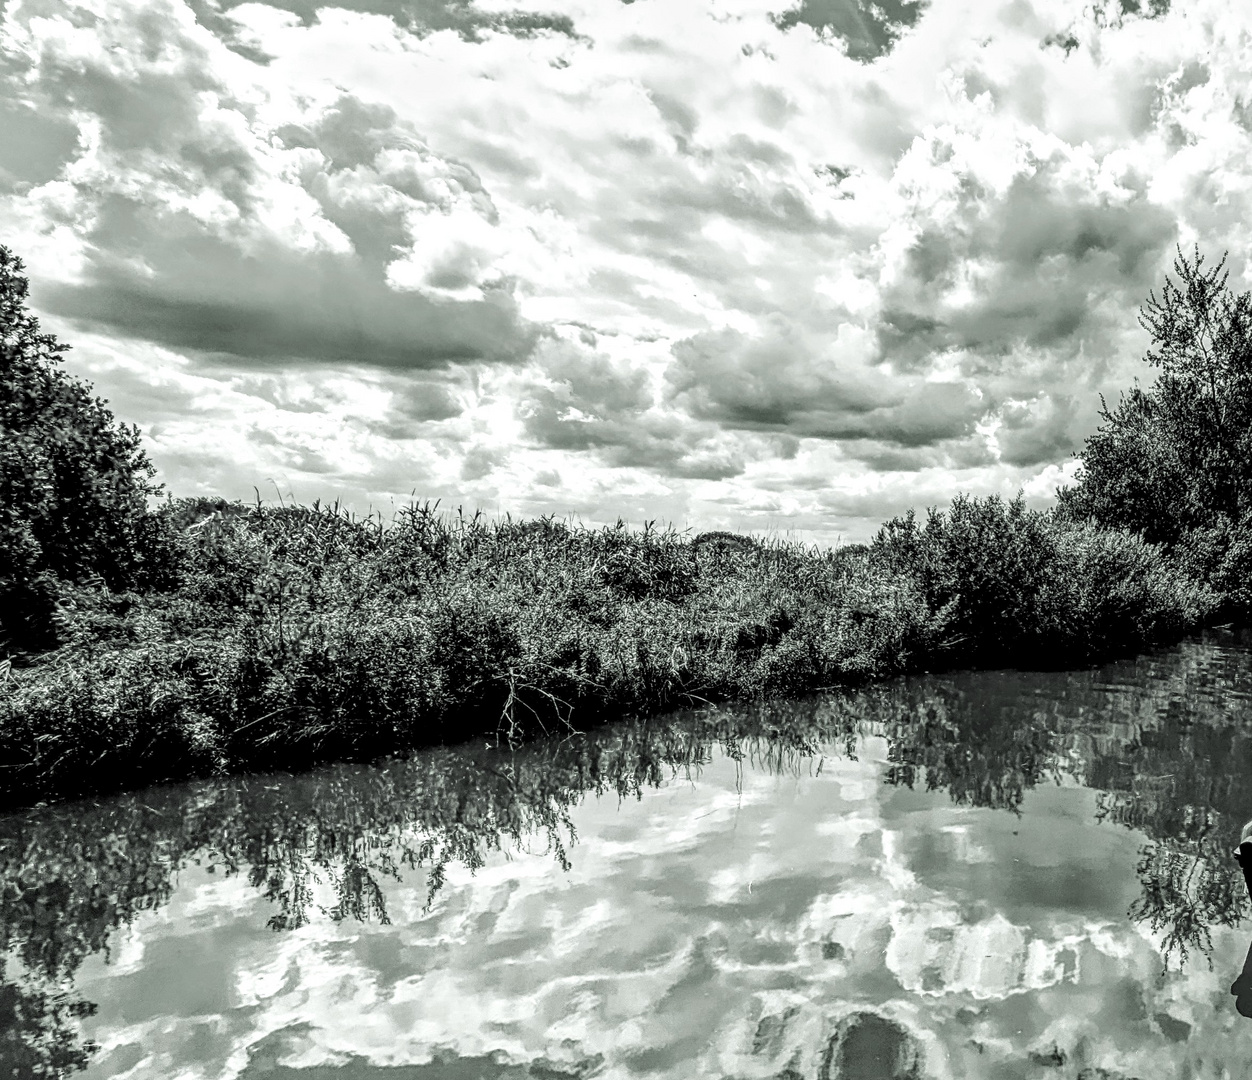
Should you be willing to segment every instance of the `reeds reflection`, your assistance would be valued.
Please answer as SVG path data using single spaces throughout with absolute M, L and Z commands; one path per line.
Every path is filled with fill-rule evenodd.
M 270 927 L 282 932 L 320 918 L 388 921 L 387 880 L 423 875 L 428 903 L 437 895 L 451 866 L 478 868 L 493 850 L 545 848 L 560 865 L 578 839 L 570 811 L 589 797 L 633 800 L 677 777 L 695 776 L 717 755 L 728 755 L 745 770 L 775 773 L 818 771 L 832 757 L 855 756 L 867 735 L 887 739 L 886 785 L 946 791 L 955 803 L 1021 814 L 1025 795 L 1040 784 L 1076 784 L 1099 791 L 1099 820 L 1141 831 L 1140 896 L 1127 915 L 1158 933 L 1165 963 L 1185 963 L 1191 951 L 1210 952 L 1210 927 L 1234 925 L 1248 913 L 1248 892 L 1230 850 L 1250 809 L 1244 781 L 1252 767 L 1252 651 L 1233 633 L 1213 633 L 1169 650 L 1099 669 L 1074 672 L 988 672 L 912 678 L 851 693 L 682 713 L 508 749 L 480 745 L 437 750 L 376 766 L 342 766 L 297 776 L 250 777 L 156 789 L 103 801 L 29 811 L 0 820 L 0 942 L 7 967 L 0 993 L 0 1076 L 54 1077 L 80 1067 L 91 1049 L 77 1041 L 75 1020 L 93 1006 L 74 997 L 74 977 L 85 957 L 108 950 L 114 931 L 169 900 L 181 869 L 193 865 L 224 875 L 242 875 L 271 902 Z

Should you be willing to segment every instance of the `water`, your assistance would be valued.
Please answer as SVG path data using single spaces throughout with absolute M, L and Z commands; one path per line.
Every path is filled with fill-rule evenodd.
M 1169 650 L 1096 670 L 1064 673 L 991 672 L 919 677 L 853 694 L 697 712 L 504 751 L 481 746 L 431 752 L 389 765 L 181 786 L 0 818 L 0 926 L 7 949 L 0 1003 L 0 1078 L 78 1075 L 90 1078 L 246 1077 L 274 1080 L 565 1080 L 576 1077 L 852 1078 L 1241 1077 L 1252 1063 L 1252 1029 L 1229 992 L 1249 953 L 1248 893 L 1230 852 L 1252 806 L 1252 638 L 1218 630 Z

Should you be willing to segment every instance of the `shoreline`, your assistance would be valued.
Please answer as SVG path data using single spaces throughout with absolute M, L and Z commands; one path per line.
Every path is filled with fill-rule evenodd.
M 520 522 L 441 516 L 430 505 L 409 507 L 390 527 L 318 506 L 273 508 L 232 504 L 190 527 L 181 522 L 196 499 L 166 507 L 173 564 L 166 588 L 114 593 L 98 585 L 66 587 L 57 614 L 63 646 L 11 671 L 0 689 L 0 760 L 4 760 L 3 809 L 109 794 L 152 784 L 276 769 L 295 772 L 329 762 L 361 762 L 476 738 L 509 742 L 697 705 L 778 697 L 860 685 L 898 674 L 964 668 L 1085 666 L 1177 640 L 1221 617 L 1220 601 L 1138 537 L 1073 523 L 996 498 L 963 499 L 922 526 L 910 515 L 887 523 L 872 544 L 822 550 L 792 542 L 714 533 L 689 538 L 671 530 L 573 527 L 550 518 Z

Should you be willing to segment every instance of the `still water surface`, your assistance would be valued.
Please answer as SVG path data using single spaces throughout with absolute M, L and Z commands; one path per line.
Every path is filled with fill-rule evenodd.
M 276 1080 L 561 1080 L 579 1077 L 858 1078 L 1242 1077 L 1252 1072 L 1252 1022 L 1239 1015 L 1230 989 L 1249 955 L 1248 894 L 1230 851 L 1252 809 L 1252 637 L 1217 630 L 1168 650 L 1090 671 L 961 673 L 910 679 L 852 694 L 694 712 L 506 750 L 477 747 L 435 751 L 386 765 L 188 785 L 0 818 L 0 926 L 6 958 L 0 997 L 0 1077 L 222 1077 Z

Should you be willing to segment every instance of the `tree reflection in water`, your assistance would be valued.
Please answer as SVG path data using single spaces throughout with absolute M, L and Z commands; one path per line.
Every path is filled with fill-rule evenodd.
M 1069 779 L 1099 792 L 1099 819 L 1140 830 L 1148 837 L 1138 867 L 1142 893 L 1128 914 L 1161 935 L 1165 961 L 1211 950 L 1209 927 L 1236 925 L 1248 911 L 1248 892 L 1230 850 L 1250 809 L 1244 779 L 1252 773 L 1252 650 L 1237 635 L 1214 633 L 1171 650 L 1091 671 L 962 673 L 909 679 L 852 693 L 680 714 L 508 750 L 485 747 L 436 750 L 379 767 L 342 766 L 296 777 L 252 777 L 150 790 L 101 802 L 27 811 L 0 819 L 0 975 L 0 1076 L 59 1077 L 83 1065 L 92 1047 L 77 1042 L 75 1019 L 93 1008 L 73 996 L 73 977 L 86 956 L 107 950 L 112 932 L 169 900 L 179 868 L 194 864 L 213 872 L 242 874 L 273 903 L 272 928 L 293 929 L 316 917 L 388 920 L 383 881 L 420 869 L 431 901 L 454 864 L 477 870 L 491 852 L 541 839 L 562 865 L 575 836 L 569 809 L 591 795 L 630 799 L 726 754 L 757 770 L 784 772 L 819 767 L 824 755 L 853 755 L 862 736 L 883 736 L 889 745 L 886 784 L 946 791 L 957 804 L 1020 813 L 1024 796 L 1036 785 Z M 317 883 L 330 883 L 337 899 L 329 907 L 315 904 Z

